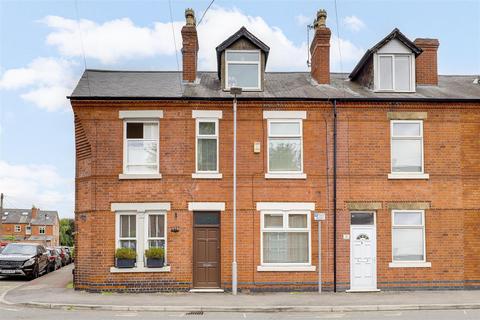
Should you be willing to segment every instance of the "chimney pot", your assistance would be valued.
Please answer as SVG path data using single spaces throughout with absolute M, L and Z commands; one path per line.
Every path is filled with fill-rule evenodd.
M 186 25 L 189 26 L 196 26 L 196 21 L 194 11 L 192 8 L 187 8 L 185 11 Z
M 317 11 L 317 16 L 315 21 L 314 22 L 314 26 L 315 30 L 319 28 L 326 28 L 326 24 L 327 14 L 326 10 L 322 9 L 321 9 Z

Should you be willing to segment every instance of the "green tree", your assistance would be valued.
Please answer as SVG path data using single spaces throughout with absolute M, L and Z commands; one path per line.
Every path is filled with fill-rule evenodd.
M 65 218 L 60 220 L 60 242 L 62 246 L 70 246 L 68 247 L 74 246 L 74 220 Z

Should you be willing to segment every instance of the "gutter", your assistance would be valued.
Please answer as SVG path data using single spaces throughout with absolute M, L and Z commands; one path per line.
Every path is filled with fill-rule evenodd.
M 309 98 L 305 97 L 301 98 L 297 97 L 240 97 L 237 99 L 247 101 L 292 101 L 297 102 L 306 101 L 317 102 L 321 101 L 328 102 L 334 100 L 340 102 L 431 102 L 460 103 L 471 102 L 480 103 L 480 98 L 441 98 L 419 97 L 405 98 L 387 97 L 383 98 L 377 97 L 363 97 L 359 98 L 355 97 L 345 98 Z M 96 100 L 115 101 L 113 100 L 136 101 L 164 101 L 168 100 L 181 101 L 223 101 L 227 102 L 231 101 L 231 97 L 139 97 L 130 97 L 122 96 L 116 97 L 94 96 L 67 96 L 66 98 L 73 101 Z

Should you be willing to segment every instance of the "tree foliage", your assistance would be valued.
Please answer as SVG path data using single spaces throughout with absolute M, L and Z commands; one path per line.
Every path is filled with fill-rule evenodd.
M 74 246 L 74 220 L 65 218 L 60 220 L 60 242 L 62 246 L 67 246 L 71 247 Z

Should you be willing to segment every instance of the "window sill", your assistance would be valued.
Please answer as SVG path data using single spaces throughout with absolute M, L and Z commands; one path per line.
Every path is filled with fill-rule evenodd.
M 429 178 L 429 174 L 419 173 L 410 174 L 406 173 L 391 173 L 389 174 L 388 175 L 388 179 L 394 180 L 395 179 L 411 179 L 424 180 L 428 180 Z
M 148 268 L 144 267 L 140 268 L 139 267 L 131 268 L 121 268 L 111 267 L 110 269 L 110 273 L 161 273 L 168 272 L 172 271 L 170 266 L 165 266 L 161 268 Z
M 260 265 L 262 266 L 257 266 L 257 271 L 264 272 L 293 272 L 310 271 L 314 271 L 316 270 L 316 266 L 307 265 L 305 266 L 296 266 L 292 265 L 278 266 L 266 266 Z
M 389 264 L 389 268 L 430 268 L 431 266 L 431 262 L 390 262 Z
M 307 177 L 308 176 L 304 173 L 266 173 L 265 176 L 266 179 L 306 179 Z
M 223 177 L 224 176 L 220 173 L 192 173 L 192 178 L 195 179 L 222 179 Z
M 119 174 L 119 180 L 123 180 L 148 179 L 161 179 L 163 175 L 159 174 Z

